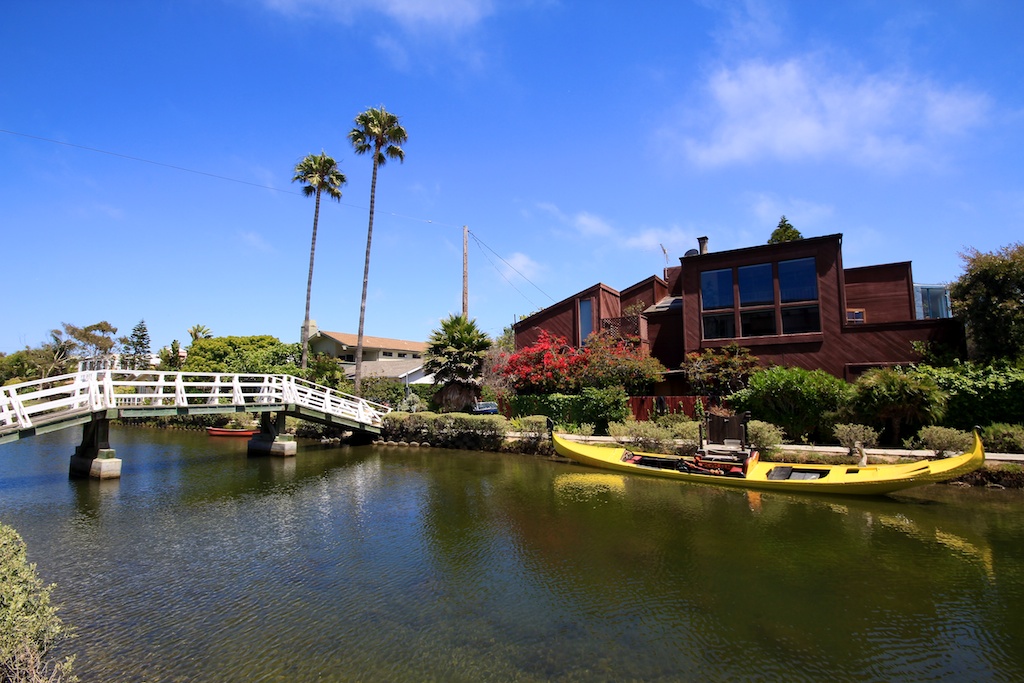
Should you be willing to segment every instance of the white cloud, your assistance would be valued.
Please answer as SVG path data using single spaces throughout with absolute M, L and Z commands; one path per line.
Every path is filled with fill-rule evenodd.
M 860 165 L 899 167 L 926 163 L 938 150 L 942 138 L 959 134 L 984 122 L 991 104 L 985 95 L 960 89 L 947 89 L 907 75 L 869 76 L 828 72 L 809 57 L 774 63 L 752 60 L 732 68 L 724 67 L 712 73 L 704 85 L 707 107 L 690 115 L 709 123 L 701 130 L 686 130 L 680 134 L 662 131 L 669 137 L 676 137 L 690 160 L 700 166 L 720 166 L 766 160 L 795 161 L 843 158 Z
M 472 27 L 494 12 L 494 0 L 263 0 L 264 5 L 270 9 L 290 16 L 308 16 L 326 14 L 346 23 L 354 22 L 360 12 L 375 12 L 385 15 L 410 30 L 443 28 L 460 30 Z
M 532 280 L 543 271 L 543 267 L 527 255 L 520 252 L 516 252 L 505 258 L 500 270 L 503 277 L 509 280 L 520 279 Z
M 626 237 L 623 242 L 623 246 L 630 249 L 660 252 L 663 248 L 670 259 L 680 256 L 688 249 L 696 245 L 696 235 L 686 231 L 677 226 L 672 226 L 667 228 L 644 228 Z
M 274 251 L 273 247 L 259 234 L 251 231 L 238 231 L 238 237 L 244 245 L 256 251 L 264 253 L 270 253 Z
M 614 232 L 612 226 L 602 218 L 592 213 L 585 211 L 581 211 L 571 215 L 565 213 L 556 205 L 552 203 L 538 203 L 537 207 L 555 218 L 564 225 L 572 228 L 582 236 L 607 236 Z
M 769 193 L 757 193 L 750 198 L 750 209 L 759 223 L 770 231 L 776 227 L 781 216 L 785 215 L 790 223 L 806 237 L 812 234 L 829 234 L 828 221 L 834 216 L 834 206 L 826 204 L 822 204 L 800 199 L 782 199 Z M 824 232 L 812 229 L 824 227 Z

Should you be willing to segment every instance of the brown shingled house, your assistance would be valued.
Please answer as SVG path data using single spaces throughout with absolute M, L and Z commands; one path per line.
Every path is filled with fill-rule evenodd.
M 681 264 L 620 291 L 599 283 L 514 324 L 517 349 L 532 345 L 543 329 L 565 337 L 578 346 L 593 331 L 608 328 L 624 336 L 636 336 L 669 370 L 678 369 L 687 353 L 734 344 L 749 348 L 763 363 L 819 369 L 850 381 L 867 368 L 909 363 L 918 359 L 911 342 L 931 340 L 961 349 L 965 341 L 962 326 L 950 318 L 925 317 L 949 312 L 933 306 L 920 313 L 921 287 L 915 291 L 910 262 L 843 269 L 840 234 L 718 252 L 707 251 L 707 238 L 700 239 L 700 246 L 679 259 Z M 670 372 L 663 390 L 672 393 L 679 390 Z M 934 287 L 930 287 L 924 299 L 935 296 Z

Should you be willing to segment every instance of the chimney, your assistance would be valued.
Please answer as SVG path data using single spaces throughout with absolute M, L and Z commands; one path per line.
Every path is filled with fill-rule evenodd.
M 699 254 L 703 255 L 708 253 L 707 247 L 708 241 L 708 236 L 698 237 L 699 250 Z

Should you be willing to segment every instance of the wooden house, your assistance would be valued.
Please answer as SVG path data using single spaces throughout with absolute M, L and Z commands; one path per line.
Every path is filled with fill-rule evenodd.
M 686 253 L 677 267 L 666 268 L 663 277 L 651 277 L 620 292 L 600 282 L 515 324 L 516 348 L 532 345 L 543 329 L 567 338 L 571 344 L 581 344 L 594 331 L 607 328 L 623 336 L 638 338 L 669 370 L 678 369 L 688 353 L 735 344 L 748 348 L 764 364 L 820 369 L 849 381 L 868 368 L 910 363 L 918 359 L 912 342 L 936 342 L 962 349 L 964 342 L 963 326 L 949 318 L 924 318 L 919 313 L 922 290 L 914 286 L 910 262 L 843 269 L 841 234 L 718 252 L 708 252 L 706 237 L 699 240 L 700 248 Z M 933 286 L 923 296 L 936 299 Z M 678 386 L 664 386 L 666 392 L 678 391 Z M 667 385 L 677 384 L 669 372 Z

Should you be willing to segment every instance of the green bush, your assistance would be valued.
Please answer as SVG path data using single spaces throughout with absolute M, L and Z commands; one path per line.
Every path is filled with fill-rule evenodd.
M 943 425 L 970 431 L 976 425 L 988 425 L 998 423 L 1016 423 L 1024 413 L 1024 368 L 1013 367 L 1004 363 L 989 365 L 980 365 L 973 363 L 960 363 L 947 367 L 917 366 L 916 371 L 933 379 L 939 387 L 948 394 L 948 403 Z
M 995 423 L 984 428 L 981 437 L 986 451 L 998 453 L 1024 453 L 1024 425 L 1017 424 Z
M 638 421 L 631 419 L 620 422 L 611 422 L 608 426 L 609 435 L 631 448 L 642 451 L 658 453 L 665 453 L 674 451 L 674 432 L 670 429 L 648 421 Z
M 890 443 L 899 444 L 901 431 L 906 427 L 917 428 L 939 422 L 945 413 L 947 396 L 930 376 L 897 368 L 874 368 L 861 375 L 854 384 L 849 404 L 853 414 L 866 423 L 883 427 Z
M 50 603 L 50 596 L 53 586 L 44 586 L 37 575 L 35 565 L 27 563 L 25 545 L 19 534 L 10 527 L 0 524 L 0 681 L 25 682 L 46 681 L 52 683 L 78 680 L 72 673 L 73 656 L 57 662 L 50 656 L 53 648 L 72 636 L 72 630 L 64 626 L 57 614 L 58 608 Z
M 579 425 L 571 424 L 555 424 L 554 431 L 558 433 L 585 436 L 593 436 L 594 432 L 594 424 L 584 423 Z
M 864 448 L 870 448 L 874 447 L 878 444 L 879 434 L 877 431 L 869 426 L 860 424 L 836 424 L 833 433 L 841 446 L 846 447 L 851 455 L 854 455 L 856 450 L 856 443 L 860 442 Z
M 750 420 L 747 424 L 747 439 L 750 444 L 760 452 L 767 455 L 772 454 L 783 441 L 783 430 L 777 426 L 760 420 Z
M 942 457 L 948 453 L 961 453 L 969 451 L 973 444 L 973 436 L 966 432 L 951 428 L 933 425 L 922 428 L 918 433 L 917 437 L 924 447 L 935 452 L 936 456 Z
M 804 439 L 815 441 L 830 440 L 832 428 L 826 417 L 835 413 L 843 403 L 850 388 L 846 382 L 820 370 L 809 371 L 802 368 L 775 366 L 753 373 L 750 377 L 746 388 L 728 396 L 729 405 L 738 412 L 750 411 L 753 417 L 781 427 L 789 438 L 794 441 Z
M 627 395 L 623 389 L 617 387 L 608 389 L 584 388 L 580 394 L 515 395 L 510 402 L 512 415 L 543 415 L 551 418 L 558 424 L 593 424 L 597 433 L 607 433 L 607 424 L 612 421 L 622 421 L 630 414 Z
M 501 449 L 505 436 L 509 430 L 509 421 L 499 415 L 473 415 L 462 413 L 449 413 L 439 414 L 431 412 L 408 413 L 393 411 L 383 417 L 382 438 L 390 441 L 428 443 L 437 447 L 497 451 Z

